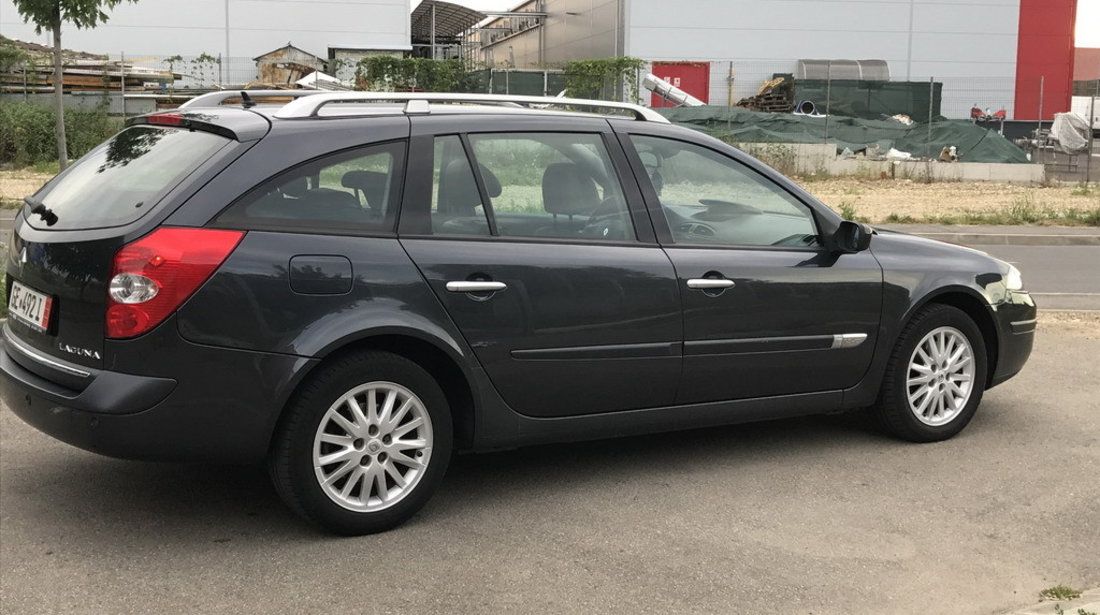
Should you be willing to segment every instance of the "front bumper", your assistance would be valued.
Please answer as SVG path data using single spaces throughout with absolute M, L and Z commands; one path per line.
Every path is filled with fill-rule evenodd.
M 27 359 L 11 341 L 0 338 L 0 400 L 25 422 L 48 435 L 79 448 L 114 457 L 145 460 L 226 463 L 250 463 L 263 460 L 280 411 L 292 386 L 314 361 L 302 357 L 256 353 L 191 344 L 177 337 L 173 323 L 166 334 L 164 326 L 152 335 L 163 339 L 117 342 L 134 350 L 118 371 L 93 370 L 86 387 L 77 391 L 27 369 Z M 151 374 L 172 374 L 172 379 Z
M 987 386 L 992 387 L 1004 382 L 1020 372 L 1031 354 L 1033 346 L 1037 321 L 1037 308 L 1030 294 L 1025 291 L 1009 291 L 1004 301 L 996 307 L 995 314 L 999 331 L 996 368 Z

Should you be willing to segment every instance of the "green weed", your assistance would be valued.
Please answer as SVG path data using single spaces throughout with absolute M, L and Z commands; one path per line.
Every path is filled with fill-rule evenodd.
M 1060 584 L 1045 589 L 1039 592 L 1039 596 L 1040 600 L 1072 600 L 1080 597 L 1082 592 L 1064 585 Z

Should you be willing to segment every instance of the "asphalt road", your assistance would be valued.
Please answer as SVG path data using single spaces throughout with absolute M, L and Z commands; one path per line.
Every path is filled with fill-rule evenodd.
M 438 495 L 410 524 L 383 535 L 349 539 L 330 538 L 299 521 L 281 505 L 260 469 L 148 464 L 105 459 L 50 440 L 0 409 L 0 611 L 7 613 L 379 613 L 598 612 L 983 614 L 1031 604 L 1041 589 L 1059 584 L 1100 588 L 1100 415 L 1097 411 L 1099 335 L 1044 329 L 1025 373 L 988 393 L 981 410 L 963 435 L 945 443 L 914 445 L 885 438 L 850 417 L 822 417 L 458 458 Z

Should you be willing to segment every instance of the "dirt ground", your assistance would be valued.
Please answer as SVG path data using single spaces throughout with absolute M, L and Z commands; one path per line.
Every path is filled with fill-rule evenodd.
M 954 215 L 966 212 L 1004 212 L 1023 207 L 1042 212 L 1086 211 L 1100 209 L 1100 189 L 1083 190 L 1074 184 L 1055 185 L 1050 187 L 1001 183 L 971 182 L 918 183 L 911 180 L 871 180 L 851 178 L 832 178 L 821 180 L 800 182 L 808 191 L 836 210 L 851 208 L 859 216 L 874 222 L 886 222 L 891 214 L 910 217 L 918 221 L 945 215 Z M 27 170 L 17 171 L 0 171 L 0 200 L 13 207 L 52 176 Z
M 6 205 L 9 201 L 21 204 L 22 198 L 33 193 L 53 176 L 46 174 L 42 174 L 29 170 L 22 170 L 18 171 L 0 171 L 0 201 Z
M 1040 310 L 1038 321 L 1039 332 L 1052 331 L 1062 332 L 1092 340 L 1100 339 L 1100 312 L 1067 311 L 1063 312 L 1047 311 Z
M 923 220 L 939 216 L 955 215 L 967 212 L 984 213 L 1007 212 L 1014 208 L 1032 208 L 1040 212 L 1047 211 L 1063 212 L 1068 210 L 1085 211 L 1100 209 L 1100 191 L 1094 187 L 1086 191 L 1073 184 L 1061 184 L 1048 187 L 1035 185 L 982 182 L 947 182 L 927 184 L 906 180 L 870 180 L 850 178 L 831 178 L 818 181 L 802 181 L 801 185 L 820 200 L 838 211 L 845 206 L 853 208 L 858 215 L 869 218 L 871 222 L 887 222 L 886 218 L 892 214 Z

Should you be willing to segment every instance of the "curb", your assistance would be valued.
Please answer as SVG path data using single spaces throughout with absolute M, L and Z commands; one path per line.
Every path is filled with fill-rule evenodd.
M 1029 246 L 1100 246 L 1100 234 L 1094 235 L 1076 235 L 1054 234 L 1047 235 L 1033 234 L 950 233 L 929 233 L 917 232 L 912 234 L 949 243 L 965 245 L 1006 245 Z
M 924 237 L 955 244 L 968 245 L 1072 246 L 1100 246 L 1100 228 L 1029 227 L 1017 226 L 968 228 L 960 226 L 886 224 L 876 226 L 880 228 Z

